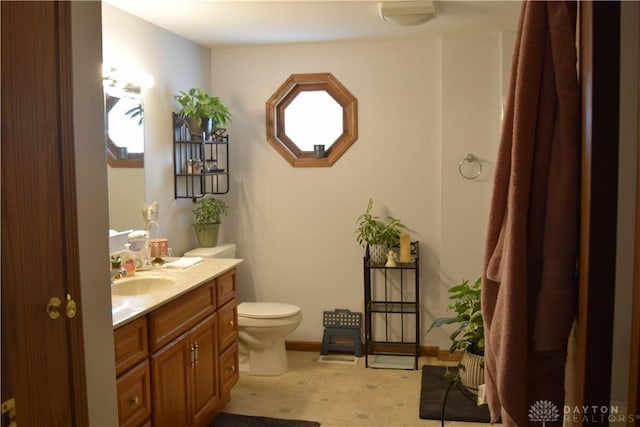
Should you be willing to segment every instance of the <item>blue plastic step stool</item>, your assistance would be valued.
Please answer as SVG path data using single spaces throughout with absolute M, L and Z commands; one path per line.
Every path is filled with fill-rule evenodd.
M 361 332 L 360 332 L 362 317 L 362 313 L 358 312 L 352 312 L 347 309 L 336 309 L 335 311 L 323 311 L 323 321 L 324 331 L 321 352 L 322 355 L 327 355 L 330 350 L 339 351 L 346 351 L 353 352 L 356 357 L 362 356 L 361 341 Z M 337 338 L 346 338 L 350 339 L 350 343 L 338 343 L 331 341 Z

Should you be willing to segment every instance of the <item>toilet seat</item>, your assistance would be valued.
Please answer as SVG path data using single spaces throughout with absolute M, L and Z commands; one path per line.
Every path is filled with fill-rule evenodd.
M 294 305 L 281 303 L 257 302 L 243 302 L 237 306 L 238 317 L 242 317 L 256 319 L 273 319 L 294 316 L 300 313 L 300 307 Z

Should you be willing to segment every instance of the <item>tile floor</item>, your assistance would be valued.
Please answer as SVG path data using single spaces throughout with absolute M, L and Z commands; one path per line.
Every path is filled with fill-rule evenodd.
M 356 364 L 318 362 L 319 354 L 315 352 L 288 351 L 289 372 L 281 376 L 271 377 L 259 377 L 241 373 L 239 382 L 232 390 L 231 401 L 224 411 L 239 414 L 317 421 L 324 427 L 382 426 L 387 427 L 435 427 L 441 425 L 440 421 L 418 419 L 419 408 L 421 368 L 424 364 L 441 365 L 445 363 L 431 358 L 420 358 L 419 370 L 373 369 L 364 367 L 364 358 L 358 358 Z M 445 422 L 446 427 L 459 427 L 488 426 L 480 423 Z

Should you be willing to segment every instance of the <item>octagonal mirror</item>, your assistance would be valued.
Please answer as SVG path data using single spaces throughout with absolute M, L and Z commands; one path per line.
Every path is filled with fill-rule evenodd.
M 266 103 L 267 133 L 267 140 L 293 167 L 320 167 L 333 165 L 357 139 L 357 99 L 329 72 L 319 74 L 292 74 Z M 323 146 L 319 151 L 313 147 Z

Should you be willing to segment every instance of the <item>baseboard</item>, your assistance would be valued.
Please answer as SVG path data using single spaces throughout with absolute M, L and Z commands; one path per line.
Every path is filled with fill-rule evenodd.
M 461 357 L 461 352 L 450 353 L 445 350 L 440 350 L 440 348 L 436 346 L 420 346 L 420 356 L 430 357 L 434 357 L 444 361 L 459 361 Z M 300 341 L 285 341 L 286 350 L 299 351 L 320 352 L 322 347 L 322 342 Z M 384 347 L 384 351 L 394 352 L 395 351 L 401 351 L 403 348 L 397 348 L 390 344 Z

